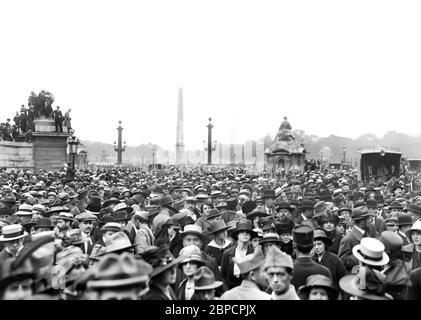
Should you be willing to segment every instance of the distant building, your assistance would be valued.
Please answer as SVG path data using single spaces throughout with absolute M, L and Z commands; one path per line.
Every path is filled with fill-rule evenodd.
M 306 151 L 303 146 L 303 144 L 297 141 L 292 132 L 292 128 L 286 117 L 285 116 L 272 145 L 265 150 L 267 161 L 268 169 L 273 172 L 279 172 L 283 169 L 286 173 L 292 170 L 303 170 L 304 168 Z

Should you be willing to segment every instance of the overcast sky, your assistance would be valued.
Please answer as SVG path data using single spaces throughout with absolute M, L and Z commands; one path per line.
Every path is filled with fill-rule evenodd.
M 420 117 L 421 99 L 421 1 L 338 1 L 245 1 L 216 0 L 208 1 L 142 1 L 136 0 L 102 1 L 23 1 L 0 1 L 0 86 L 1 90 L 0 121 L 13 116 L 32 91 L 48 90 L 54 94 L 56 102 L 63 110 L 72 109 L 73 126 L 79 139 L 111 143 L 116 140 L 118 120 L 123 120 L 124 138 L 129 146 L 152 142 L 168 148 L 175 148 L 176 119 L 178 87 L 184 87 L 185 143 L 187 148 L 200 147 L 207 136 L 207 120 L 210 115 L 214 123 L 214 139 L 223 142 L 263 137 L 266 133 L 275 134 L 285 114 L 294 128 L 322 136 L 333 134 L 354 138 L 368 132 L 381 136 L 390 129 L 414 135 L 421 133 Z

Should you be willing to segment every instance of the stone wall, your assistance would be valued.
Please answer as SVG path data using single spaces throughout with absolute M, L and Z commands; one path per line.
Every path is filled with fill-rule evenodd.
M 30 169 L 34 168 L 33 147 L 34 149 L 33 143 L 19 142 L 0 141 L 0 168 L 15 168 Z

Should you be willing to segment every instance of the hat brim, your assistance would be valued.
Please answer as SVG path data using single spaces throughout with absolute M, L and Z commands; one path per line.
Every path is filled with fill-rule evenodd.
M 366 264 L 374 266 L 381 266 L 386 265 L 389 261 L 390 260 L 388 255 L 384 252 L 383 253 L 382 259 L 378 261 L 368 260 L 361 255 L 358 251 L 360 250 L 361 246 L 359 243 L 358 245 L 354 246 L 352 250 L 353 255 L 360 261 Z
M 121 201 L 113 200 L 108 200 L 104 202 L 102 206 L 102 208 L 105 208 L 112 204 L 117 204 L 121 203 Z
M 223 285 L 223 282 L 221 281 L 216 281 L 212 284 L 210 284 L 206 286 L 195 286 L 195 288 L 194 289 L 199 291 L 202 290 L 208 290 L 215 289 Z
M 117 287 L 134 285 L 139 283 L 148 281 L 149 277 L 146 275 L 141 275 L 143 276 L 132 277 L 125 279 L 103 280 L 91 280 L 87 282 L 87 288 L 106 288 Z
M 176 265 L 181 261 L 181 257 L 179 257 L 173 260 L 169 263 L 164 266 L 160 266 L 156 268 L 154 268 L 150 276 L 151 278 L 155 277 L 160 274 Z
M 258 237 L 258 233 L 250 229 L 234 229 L 231 233 L 231 237 L 235 240 L 237 240 L 239 232 L 246 232 L 250 233 L 251 237 L 251 239 Z
M 340 288 L 345 292 L 353 296 L 355 296 L 363 298 L 369 300 L 392 300 L 392 299 L 385 295 L 381 296 L 369 293 L 358 288 L 356 283 L 357 275 L 346 275 L 340 279 L 339 284 Z
M 257 217 L 267 217 L 268 215 L 263 212 L 259 211 L 255 211 L 257 212 L 251 212 L 248 214 L 246 216 L 247 219 L 252 221 Z
M 259 245 L 267 243 L 275 243 L 280 244 L 282 241 L 279 239 L 268 239 L 260 238 L 259 243 Z
M 326 247 L 330 247 L 333 243 L 333 242 L 330 238 L 326 237 L 316 237 L 315 236 L 314 241 L 319 240 L 324 242 L 326 246 Z M 326 249 L 327 251 L 327 248 Z
M 228 230 L 230 227 L 228 226 L 221 228 L 214 231 L 209 232 L 209 234 L 216 234 L 220 232 Z
M 134 243 L 136 244 L 132 244 L 132 245 L 120 248 L 113 249 L 109 251 L 106 247 L 106 251 L 100 256 L 108 254 L 113 253 L 124 251 L 128 249 L 136 247 L 136 246 L 140 244 L 138 243 Z

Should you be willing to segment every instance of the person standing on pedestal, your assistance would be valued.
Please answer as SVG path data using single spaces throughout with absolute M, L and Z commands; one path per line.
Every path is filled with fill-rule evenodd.
M 55 125 L 56 131 L 57 132 L 63 133 L 63 126 L 62 128 L 63 117 L 62 112 L 58 109 L 61 107 L 57 106 L 57 108 L 53 113 L 53 117 L 55 121 Z
M 28 131 L 35 131 L 35 126 L 34 119 L 35 121 L 34 107 L 31 105 L 27 111 L 27 127 Z
M 26 113 L 24 109 L 21 109 L 21 113 L 19 119 L 20 117 L 20 126 L 22 133 L 26 133 L 27 131 L 27 117 Z
M 71 119 L 70 115 L 71 109 L 67 109 L 69 110 L 65 113 L 64 119 L 64 123 L 67 128 L 69 134 L 70 132 L 71 134 L 71 128 L 72 130 L 71 123 Z

